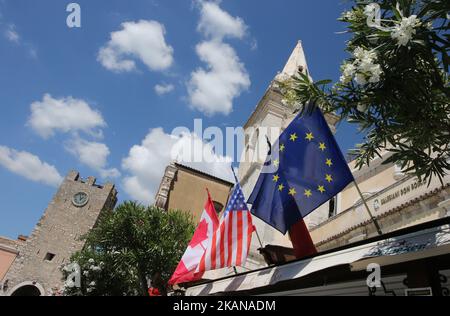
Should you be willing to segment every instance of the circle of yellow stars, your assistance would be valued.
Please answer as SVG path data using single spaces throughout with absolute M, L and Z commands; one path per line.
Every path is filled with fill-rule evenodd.
M 288 194 L 294 198 L 297 196 L 297 192 L 295 188 L 287 188 L 283 183 L 279 183 L 281 178 L 278 173 L 273 176 L 273 182 L 277 183 L 277 188 L 279 192 L 283 192 L 285 189 L 289 189 Z M 327 173 L 324 177 L 324 182 L 331 184 L 334 180 L 332 174 Z M 313 190 L 309 189 L 305 189 L 302 195 L 308 199 L 313 196 Z M 299 135 L 296 133 L 291 133 L 289 139 L 289 141 L 294 143 L 299 140 Z M 312 142 L 315 138 L 314 134 L 311 132 L 305 134 L 305 141 Z M 326 193 L 325 185 L 319 184 L 316 191 L 320 194 Z M 327 149 L 327 145 L 323 142 L 319 142 L 318 148 L 321 152 L 325 152 Z M 333 166 L 333 162 L 331 158 L 325 158 L 325 164 L 330 168 Z M 282 142 L 279 146 L 279 152 L 284 153 L 286 149 L 286 145 Z M 280 162 L 279 158 L 273 161 L 274 166 L 279 167 Z

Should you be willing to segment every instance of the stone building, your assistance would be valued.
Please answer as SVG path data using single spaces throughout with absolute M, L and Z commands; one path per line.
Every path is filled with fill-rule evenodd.
M 83 180 L 77 171 L 71 171 L 64 180 L 29 238 L 17 248 L 18 252 L 17 256 L 2 281 L 1 295 L 22 296 L 41 296 L 57 294 L 61 289 L 63 285 L 61 266 L 68 262 L 72 254 L 83 248 L 85 242 L 79 239 L 93 228 L 102 212 L 113 210 L 117 201 L 117 192 L 113 184 L 97 185 L 94 176 Z
M 310 76 L 305 55 L 301 41 L 299 41 L 290 56 L 282 71 L 276 75 L 244 126 L 244 130 L 246 135 L 245 144 L 242 161 L 239 168 L 239 176 L 245 197 L 249 197 L 256 183 L 266 157 L 267 149 L 265 137 L 269 137 L 271 143 L 275 143 L 281 133 L 292 121 L 296 116 L 291 108 L 287 107 L 283 101 L 283 96 L 279 88 L 279 82 L 294 75 L 299 71 Z M 254 216 L 253 220 L 263 245 L 277 245 L 287 247 L 293 247 L 288 237 L 283 235 Z M 257 238 L 253 238 L 252 241 L 251 249 L 245 270 L 251 270 L 265 266 L 266 264 L 258 249 L 261 247 Z M 335 133 L 338 116 L 331 114 L 327 114 L 325 118 L 329 125 L 330 129 Z
M 215 205 L 216 210 L 219 214 L 223 209 L 227 202 L 230 191 L 234 184 L 228 181 L 210 174 L 201 171 L 191 167 L 173 162 L 166 169 L 155 199 L 155 205 L 166 210 L 176 209 L 192 213 L 194 222 L 198 223 L 202 214 L 207 196 L 206 189 L 208 189 Z

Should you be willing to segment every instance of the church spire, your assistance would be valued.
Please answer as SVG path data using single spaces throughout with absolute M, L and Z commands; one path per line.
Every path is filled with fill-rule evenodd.
M 297 73 L 299 69 L 302 69 L 304 74 L 309 74 L 305 55 L 301 41 L 298 42 L 282 71 L 282 72 L 277 75 L 276 79 L 285 79 L 291 77 Z

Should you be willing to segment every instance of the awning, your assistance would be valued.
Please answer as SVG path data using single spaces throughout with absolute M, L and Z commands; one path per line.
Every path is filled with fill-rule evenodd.
M 276 266 L 214 281 L 188 288 L 186 292 L 186 296 L 202 296 L 230 292 L 249 290 L 276 284 L 283 281 L 298 279 L 315 272 L 341 265 L 351 265 L 352 270 L 365 270 L 369 263 L 378 263 L 382 266 L 450 253 L 450 225 L 443 225 L 396 237 L 386 239 L 314 257 L 309 259 L 288 263 L 280 266 Z

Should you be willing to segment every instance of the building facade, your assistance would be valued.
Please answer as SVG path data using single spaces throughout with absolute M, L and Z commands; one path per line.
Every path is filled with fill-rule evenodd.
M 222 212 L 227 202 L 229 194 L 234 184 L 228 181 L 187 166 L 173 162 L 166 169 L 155 199 L 155 205 L 166 210 L 181 210 L 189 213 L 193 215 L 194 223 L 198 223 L 203 212 L 207 196 L 206 188 L 208 189 L 213 200 L 217 213 Z
M 385 151 L 381 158 L 377 158 L 371 162 L 370 166 L 364 166 L 361 170 L 354 169 L 355 161 L 349 163 L 355 179 L 359 184 L 370 211 L 379 223 L 383 234 L 389 233 L 412 226 L 450 216 L 450 175 L 444 176 L 442 184 L 436 176 L 430 183 L 421 181 L 417 177 L 403 174 L 395 164 L 384 164 L 391 154 Z M 309 219 L 310 231 L 314 241 L 319 250 L 328 250 L 376 236 L 377 232 L 354 185 L 352 183 L 337 196 L 334 212 L 329 213 L 329 209 L 323 207 L 315 212 Z
M 186 291 L 187 296 L 222 295 L 229 296 L 250 295 L 281 296 L 450 296 L 450 217 L 446 217 L 360 241 L 298 260 L 294 260 L 283 264 L 276 264 L 254 271 L 244 272 L 227 276 L 218 280 L 213 280 L 189 287 Z
M 71 171 L 64 180 L 29 238 L 17 248 L 18 252 L 2 281 L 1 295 L 16 296 L 42 296 L 58 294 L 61 290 L 64 282 L 60 268 L 69 261 L 72 254 L 82 249 L 85 242 L 80 238 L 87 233 L 95 226 L 100 215 L 104 212 L 113 210 L 117 201 L 117 192 L 113 184 L 97 185 L 94 176 L 83 180 L 77 171 Z
M 26 237 L 20 235 L 17 240 L 13 240 L 5 237 L 0 237 L 0 280 L 2 280 L 6 274 L 12 264 L 19 253 L 19 250 L 18 250 L 22 243 L 26 241 Z

